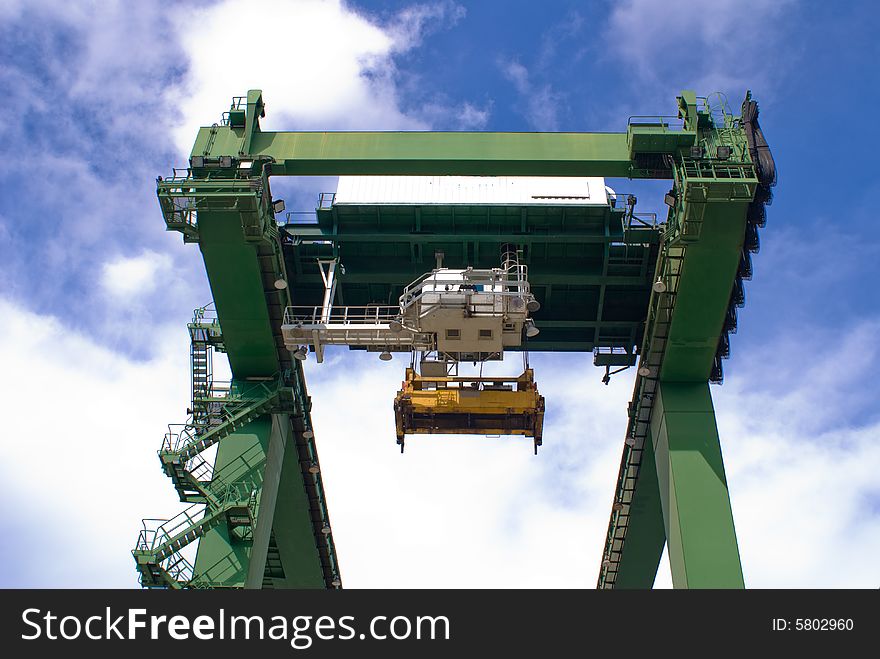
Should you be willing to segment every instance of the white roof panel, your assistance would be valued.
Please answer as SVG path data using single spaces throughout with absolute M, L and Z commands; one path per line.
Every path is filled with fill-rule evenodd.
M 604 179 L 600 177 L 490 177 L 468 176 L 340 176 L 335 200 L 336 204 L 424 204 L 501 205 L 606 205 L 608 201 Z

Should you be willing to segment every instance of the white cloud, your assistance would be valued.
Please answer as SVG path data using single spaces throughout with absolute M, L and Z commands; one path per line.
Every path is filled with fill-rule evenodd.
M 464 15 L 464 9 L 450 2 L 411 6 L 402 10 L 386 26 L 358 13 L 338 0 L 304 0 L 294 3 L 277 0 L 261 3 L 259 12 L 246 0 L 227 0 L 219 4 L 178 11 L 174 19 L 191 64 L 180 109 L 185 120 L 176 131 L 179 149 L 189 152 L 198 126 L 216 123 L 234 95 L 244 95 L 249 89 L 262 88 L 268 107 L 262 125 L 266 130 L 425 129 L 429 127 L 418 111 L 404 112 L 397 84 L 394 56 L 419 45 L 426 32 L 454 23 Z M 259 35 L 258 39 L 242 35 Z
M 152 360 L 135 362 L 70 329 L 64 319 L 32 313 L 0 299 L 0 359 L 5 366 L 0 393 L 7 411 L 0 443 L 0 468 L 4 519 L 16 518 L 32 541 L 8 543 L 0 575 L 0 587 L 135 587 L 136 577 L 130 551 L 137 538 L 141 518 L 173 516 L 181 507 L 155 456 L 168 422 L 182 420 L 188 394 L 186 367 L 188 356 L 187 334 L 183 327 L 153 327 L 152 339 L 163 348 Z
M 465 102 L 458 105 L 442 100 L 435 102 L 423 103 L 418 114 L 436 128 L 467 131 L 484 129 L 489 121 L 492 103 L 490 101 L 481 108 L 469 102 Z
M 441 29 L 453 26 L 466 16 L 466 8 L 450 0 L 436 0 L 429 3 L 414 4 L 402 8 L 393 18 L 387 27 L 397 51 L 405 51 L 420 45 L 424 37 Z
M 645 95 L 644 85 L 648 85 L 651 95 L 661 89 L 668 97 L 668 89 L 694 89 L 703 95 L 716 91 L 739 92 L 747 87 L 761 87 L 779 79 L 787 68 L 792 49 L 789 43 L 782 52 L 779 37 L 786 27 L 787 13 L 796 0 L 719 0 L 712 3 L 711 10 L 696 0 L 670 0 L 662 3 L 651 0 L 624 0 L 613 5 L 605 36 L 609 52 L 624 62 L 636 75 L 634 81 Z
M 565 96 L 553 88 L 549 83 L 541 84 L 535 84 L 532 80 L 532 74 L 524 65 L 515 60 L 509 62 L 500 63 L 502 73 L 514 86 L 524 106 L 522 112 L 532 128 L 539 131 L 554 131 L 559 129 L 559 112 Z
M 105 277 L 102 261 L 111 255 L 147 250 L 166 265 L 184 251 L 179 239 L 167 234 L 155 201 L 155 175 L 165 172 L 170 137 L 168 131 L 176 94 L 174 64 L 184 61 L 175 41 L 167 38 L 167 10 L 151 3 L 103 2 L 76 3 L 45 1 L 6 5 L 8 22 L 4 21 L 4 53 L 0 60 L 0 87 L 25 120 L 0 125 L 0 138 L 10 153 L 40 153 L 41 177 L 20 177 L 20 158 L 5 158 L 0 164 L 0 178 L 15 195 L 8 195 L 0 252 L 6 267 L 2 275 L 3 291 L 25 305 L 51 309 L 77 327 L 86 326 L 105 342 L 144 343 L 133 335 L 131 319 L 126 319 L 125 333 L 110 337 L 108 330 L 116 331 L 121 288 Z M 163 292 L 164 305 L 152 305 L 138 327 L 166 314 L 191 307 L 190 301 L 177 308 L 170 300 L 207 289 L 197 260 L 176 263 L 176 290 Z
M 838 327 L 822 331 L 806 328 L 738 357 L 737 369 L 716 395 L 719 428 L 722 437 L 747 584 L 763 587 L 880 587 L 880 567 L 873 558 L 880 552 L 880 493 L 875 466 L 880 458 L 876 437 L 880 434 L 880 414 L 877 409 L 873 367 L 880 353 L 875 339 L 880 331 L 880 320 L 867 320 L 844 330 Z
M 108 293 L 117 300 L 150 293 L 156 288 L 160 275 L 164 274 L 167 281 L 172 264 L 171 256 L 145 249 L 140 255 L 133 257 L 126 257 L 120 256 L 103 264 L 102 271 L 101 284 Z
M 839 588 L 877 588 L 880 584 L 880 569 L 875 558 L 880 552 L 880 487 L 875 470 L 880 456 L 880 414 L 877 410 L 873 367 L 880 353 L 875 339 L 880 331 L 880 320 L 865 321 L 842 332 L 839 327 L 823 332 L 801 328 L 796 338 L 783 337 L 735 357 L 724 387 L 712 387 L 746 586 L 760 588 L 834 587 Z M 672 584 L 665 556 L 658 577 L 658 586 Z

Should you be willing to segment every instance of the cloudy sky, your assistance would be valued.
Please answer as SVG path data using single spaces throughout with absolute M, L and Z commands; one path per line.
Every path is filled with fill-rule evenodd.
M 198 250 L 165 230 L 155 197 L 154 178 L 184 164 L 198 126 L 216 122 L 232 96 L 262 87 L 267 104 L 266 129 L 624 130 L 629 114 L 673 114 L 677 91 L 725 92 L 736 110 L 747 87 L 761 104 L 761 122 L 776 157 L 780 177 L 722 387 L 713 387 L 747 586 L 880 587 L 880 417 L 877 399 L 880 251 L 875 213 L 879 191 L 872 122 L 880 103 L 876 70 L 880 16 L 873 2 L 831 3 L 784 0 L 688 0 L 419 2 L 377 1 L 66 2 L 5 0 L 0 6 L 0 83 L 5 111 L 0 127 L 0 394 L 4 419 L 0 433 L 0 494 L 5 530 L 0 549 L 0 586 L 134 587 L 137 579 L 129 552 L 143 517 L 169 517 L 182 508 L 154 456 L 167 423 L 183 421 L 188 393 L 187 318 L 210 298 Z M 604 388 L 589 356 L 534 355 L 533 362 L 548 407 L 543 450 L 534 458 L 528 441 L 413 439 L 402 457 L 394 443 L 391 401 L 401 378 L 401 360 L 383 363 L 368 355 L 336 351 L 323 366 L 307 365 L 317 437 L 345 586 L 350 587 L 594 587 L 622 445 L 632 380 L 624 374 Z M 274 190 L 298 211 L 313 207 L 315 193 L 334 189 L 334 179 L 279 181 Z M 641 210 L 661 210 L 663 199 L 640 187 Z M 665 560 L 657 584 L 670 585 Z M 636 189 L 630 182 L 612 181 L 617 190 Z

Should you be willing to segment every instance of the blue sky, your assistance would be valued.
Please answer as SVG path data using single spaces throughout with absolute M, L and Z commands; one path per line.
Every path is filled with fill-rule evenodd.
M 136 577 L 127 553 L 142 517 L 171 515 L 180 508 L 153 455 L 167 423 L 183 420 L 188 387 L 185 321 L 209 298 L 198 250 L 165 231 L 154 195 L 154 178 L 184 164 L 197 127 L 217 121 L 231 97 L 261 86 L 267 103 L 266 129 L 623 130 L 630 114 L 671 114 L 680 89 L 725 93 L 735 110 L 749 87 L 760 104 L 762 126 L 776 157 L 780 177 L 729 359 L 724 386 L 713 388 L 748 586 L 880 586 L 880 485 L 872 467 L 880 462 L 877 369 L 879 244 L 874 214 L 879 191 L 870 125 L 880 101 L 876 73 L 880 14 L 873 2 L 715 1 L 542 2 L 229 2 L 5 2 L 0 9 L 0 83 L 7 113 L 0 127 L 0 344 L 6 417 L 0 441 L 0 499 L 20 541 L 2 544 L 0 586 L 133 586 Z M 428 442 L 399 461 L 386 411 L 400 378 L 400 363 L 379 364 L 363 355 L 336 353 L 325 366 L 309 365 L 319 445 L 346 586 L 593 586 L 622 442 L 631 381 L 623 375 L 606 388 L 597 369 L 572 369 L 558 356 L 535 357 L 538 380 L 551 404 L 541 457 L 513 442 Z M 289 208 L 309 209 L 316 192 L 334 188 L 334 180 L 278 181 Z M 614 181 L 617 190 L 637 190 L 642 211 L 661 209 L 660 186 Z M 371 483 L 357 466 L 391 464 L 387 483 Z M 400 556 L 390 562 L 370 538 L 382 534 L 396 541 Z M 556 561 L 547 560 L 547 537 L 563 527 Z M 266 59 L 222 55 L 265 48 Z M 60 544 L 78 567 L 56 563 Z M 109 469 L 119 481 L 111 488 L 100 477 Z M 344 378 L 338 363 L 356 366 Z

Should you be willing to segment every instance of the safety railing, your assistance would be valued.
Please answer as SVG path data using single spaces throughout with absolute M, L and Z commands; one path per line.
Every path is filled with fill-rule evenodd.
M 231 106 L 229 111 L 223 112 L 221 116 L 221 125 L 227 126 L 230 125 L 230 120 L 231 112 L 236 110 L 241 111 L 246 110 L 247 102 L 247 96 L 236 96 L 233 97 Z
M 142 520 L 142 527 L 138 539 L 136 549 L 140 551 L 154 551 L 168 544 L 187 529 L 199 525 L 204 519 L 208 511 L 203 504 L 192 504 L 170 519 L 162 519 L 150 518 Z
M 227 172 L 208 172 L 205 176 L 194 177 L 188 168 L 183 175 L 176 168 L 172 177 L 164 179 L 157 178 L 157 197 L 168 229 L 182 231 L 185 240 L 196 240 L 198 235 L 198 212 L 234 210 L 240 214 L 245 235 L 250 240 L 261 240 L 265 233 L 273 234 L 278 232 L 269 206 L 268 189 L 263 183 L 263 177 L 250 176 L 249 172 L 235 170 L 231 175 Z
M 220 382 L 212 385 L 212 389 L 217 386 L 217 391 L 229 391 L 226 395 L 213 397 L 210 402 L 218 404 L 211 414 L 220 421 L 212 423 L 214 427 L 206 431 L 193 426 L 190 421 L 186 424 L 169 424 L 169 431 L 165 436 L 161 450 L 165 452 L 182 452 L 198 442 L 205 443 L 206 435 L 232 420 L 235 416 L 250 406 L 265 400 L 276 394 L 283 385 L 282 378 L 276 378 L 271 381 L 249 382 L 233 381 L 228 384 L 229 389 L 225 389 L 226 383 Z M 178 432 L 173 431 L 177 427 L 182 429 Z
M 727 98 L 725 94 L 721 92 L 714 92 L 706 96 L 697 96 L 698 110 L 709 114 L 712 119 L 714 125 L 717 130 L 731 127 L 736 118 L 733 114 Z
M 681 132 L 684 128 L 684 121 L 680 118 L 676 116 L 666 115 L 633 115 L 628 118 L 627 125 L 634 126 L 659 129 L 661 133 L 672 132 Z
M 687 180 L 700 179 L 723 180 L 752 180 L 756 179 L 753 165 L 749 163 L 738 163 L 720 162 L 711 160 L 683 159 L 681 166 L 683 175 Z
M 288 211 L 285 216 L 285 225 L 311 225 L 319 223 L 316 211 Z
M 144 519 L 142 523 L 143 527 L 139 535 L 136 549 L 142 551 L 160 551 L 173 544 L 183 546 L 193 541 L 181 542 L 181 538 L 189 531 L 211 522 L 211 518 L 225 512 L 226 508 L 235 505 L 247 505 L 253 512 L 258 486 L 252 479 L 228 484 L 212 483 L 212 489 L 218 503 L 213 506 L 205 506 L 199 503 L 190 505 L 171 519 Z M 177 550 L 170 550 L 167 554 L 176 553 Z
M 400 308 L 395 306 L 365 305 L 367 306 L 342 306 L 332 307 L 327 314 L 322 306 L 290 306 L 285 309 L 283 324 L 296 326 L 301 325 L 329 324 L 338 325 L 366 325 L 387 324 L 400 317 Z
M 628 216 L 628 223 L 625 227 L 629 229 L 634 228 L 656 228 L 658 223 L 657 214 L 653 212 L 647 213 L 634 213 Z
M 653 228 L 657 226 L 657 214 L 653 212 L 642 212 L 636 213 L 634 209 L 637 201 L 636 196 L 630 193 L 622 192 L 608 192 L 608 197 L 612 210 L 623 214 L 622 222 L 624 229 L 643 228 Z
M 405 309 L 420 299 L 425 292 L 434 293 L 460 292 L 483 293 L 506 297 L 523 297 L 529 295 L 529 288 L 526 265 L 510 266 L 506 273 L 500 269 L 486 270 L 466 270 L 461 272 L 461 279 L 452 279 L 449 272 L 435 271 L 428 273 L 406 286 L 400 298 L 401 309 Z
M 192 322 L 193 324 L 212 323 L 216 322 L 218 318 L 216 310 L 213 301 L 204 306 L 194 309 Z
M 213 465 L 202 458 L 199 454 L 195 454 L 180 465 L 180 469 L 186 472 L 197 481 L 205 483 L 211 481 L 214 476 L 214 470 Z M 175 432 L 171 430 L 164 436 L 161 452 L 169 452 L 174 449 L 170 448 L 179 445 L 181 441 L 180 436 L 181 432 Z M 175 427 L 191 429 L 191 426 L 180 424 L 175 424 Z

